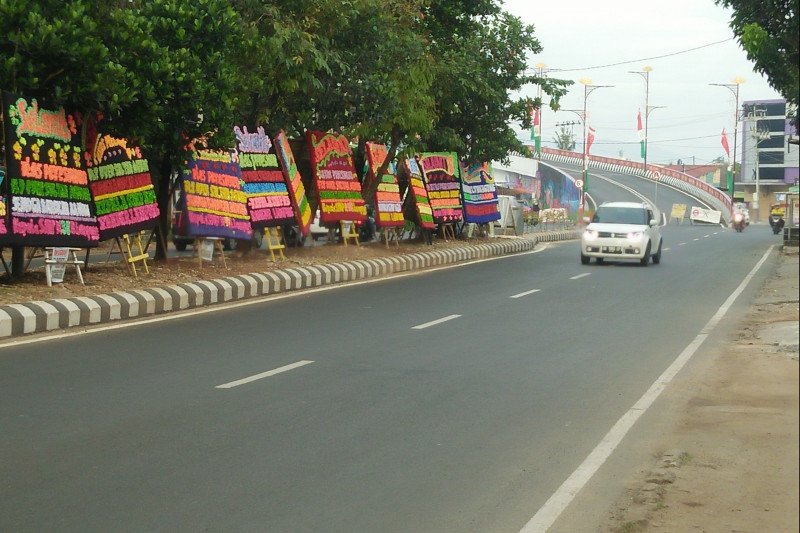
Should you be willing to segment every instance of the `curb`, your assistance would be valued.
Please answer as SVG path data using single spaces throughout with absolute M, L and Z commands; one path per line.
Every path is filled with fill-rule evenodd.
M 269 272 L 247 274 L 215 279 L 84 297 L 75 297 L 4 305 L 0 307 L 0 338 L 6 338 L 156 315 L 320 286 L 366 279 L 392 274 L 472 260 L 517 253 L 532 250 L 537 243 L 574 239 L 578 237 L 578 231 L 570 230 L 537 235 L 533 238 L 521 238 L 454 249 L 405 254 L 393 257 L 360 260 L 281 269 Z

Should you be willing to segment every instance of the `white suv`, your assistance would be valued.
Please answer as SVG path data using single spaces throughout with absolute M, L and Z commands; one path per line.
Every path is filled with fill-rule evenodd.
M 583 232 L 581 239 L 581 264 L 588 264 L 593 256 L 599 264 L 606 258 L 613 259 L 632 259 L 639 260 L 642 266 L 647 266 L 651 257 L 656 265 L 661 261 L 662 242 L 658 221 L 655 217 L 652 207 L 645 203 L 623 202 L 608 202 L 600 205 L 591 220 L 584 219 L 585 222 L 590 222 Z

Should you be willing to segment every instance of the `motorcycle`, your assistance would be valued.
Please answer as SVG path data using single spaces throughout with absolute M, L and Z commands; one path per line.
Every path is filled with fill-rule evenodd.
M 775 216 L 771 215 L 769 219 L 770 226 L 772 227 L 773 234 L 777 235 L 777 234 L 781 233 L 785 224 L 783 217 L 779 216 Z
M 733 228 L 738 232 L 742 232 L 745 227 L 745 223 L 744 216 L 738 212 L 733 215 Z

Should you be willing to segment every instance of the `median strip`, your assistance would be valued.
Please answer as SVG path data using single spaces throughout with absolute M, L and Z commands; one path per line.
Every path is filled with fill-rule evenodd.
M 302 360 L 297 362 L 245 378 L 220 385 L 219 385 L 214 388 L 223 389 L 227 389 L 248 383 L 284 372 L 300 367 L 313 363 L 315 361 L 306 360 Z

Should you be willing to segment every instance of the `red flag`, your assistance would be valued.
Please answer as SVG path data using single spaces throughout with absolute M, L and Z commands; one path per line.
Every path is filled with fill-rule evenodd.
M 589 127 L 588 130 L 586 142 L 587 143 L 587 147 L 586 151 L 588 155 L 595 138 L 595 131 L 593 127 Z
M 540 113 L 539 108 L 536 108 L 533 112 L 533 125 L 534 127 L 539 125 L 540 123 Z
M 721 142 L 722 146 L 724 149 L 728 158 L 730 158 L 730 151 L 726 133 L 725 128 L 723 128 L 721 136 Z

